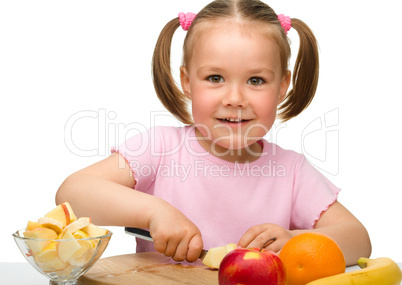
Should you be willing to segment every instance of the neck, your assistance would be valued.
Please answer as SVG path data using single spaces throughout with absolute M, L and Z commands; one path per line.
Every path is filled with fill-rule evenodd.
M 242 163 L 251 162 L 257 160 L 262 152 L 262 147 L 260 143 L 256 142 L 246 147 L 238 149 L 232 149 L 226 148 L 217 144 L 202 136 L 202 134 L 196 128 L 195 132 L 199 143 L 206 151 L 215 156 L 227 161 L 232 162 Z

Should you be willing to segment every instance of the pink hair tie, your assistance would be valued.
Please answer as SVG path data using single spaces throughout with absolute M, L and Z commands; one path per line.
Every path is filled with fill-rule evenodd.
M 196 14 L 191 12 L 187 13 L 180 12 L 178 15 L 179 17 L 180 24 L 184 31 L 187 31 L 191 25 L 196 16 Z
M 278 14 L 278 18 L 280 21 L 281 25 L 285 31 L 286 33 L 287 34 L 291 27 L 291 20 L 289 16 L 285 16 L 284 14 L 280 14 L 279 16 Z

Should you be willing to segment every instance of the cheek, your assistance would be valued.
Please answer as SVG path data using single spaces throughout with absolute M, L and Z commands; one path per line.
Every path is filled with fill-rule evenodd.
M 258 104 L 254 104 L 254 111 L 263 122 L 269 122 L 274 121 L 276 117 L 277 111 L 278 100 L 273 96 L 270 96 L 270 99 L 266 98 L 258 101 Z
M 271 128 L 276 119 L 277 111 L 276 101 L 274 102 L 263 102 L 263 101 L 259 103 L 261 104 L 257 104 L 254 109 L 255 114 L 258 116 L 258 123 L 253 126 L 252 133 L 257 136 L 258 135 L 264 136 Z
M 195 89 L 196 90 L 192 90 L 192 101 L 191 99 L 193 117 L 196 123 L 197 123 L 196 119 L 201 119 L 201 120 L 212 116 L 213 112 L 216 108 L 217 104 L 216 100 L 210 93 L 206 94 L 203 90 L 199 90 Z
M 203 120 L 201 119 L 206 116 L 205 111 L 205 100 L 201 100 L 199 97 L 195 96 L 192 100 L 191 102 L 192 106 L 192 113 L 195 123 L 199 123 L 199 120 Z

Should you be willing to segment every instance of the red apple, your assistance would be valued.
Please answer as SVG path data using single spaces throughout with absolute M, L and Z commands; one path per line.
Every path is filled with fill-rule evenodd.
M 251 248 L 237 248 L 226 255 L 220 264 L 218 276 L 219 276 L 219 285 L 233 285 L 237 284 L 250 285 L 257 285 L 261 284 L 268 285 L 277 285 L 286 284 L 286 274 L 284 265 L 277 255 L 265 249 Z

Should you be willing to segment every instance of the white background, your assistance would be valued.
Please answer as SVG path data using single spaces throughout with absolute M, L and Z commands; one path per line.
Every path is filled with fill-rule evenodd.
M 35 220 L 54 207 L 55 192 L 68 175 L 109 155 L 109 149 L 138 128 L 158 124 L 178 125 L 163 109 L 154 92 L 151 77 L 151 55 L 161 28 L 181 11 L 197 12 L 210 1 L 166 1 L 10 1 L 0 0 L 0 116 L 1 129 L 0 230 L 0 262 L 24 261 L 10 234 L 17 229 L 24 227 L 28 219 Z M 320 46 L 321 63 L 319 88 L 311 106 L 297 118 L 275 127 L 269 138 L 283 147 L 302 152 L 338 186 L 343 188 L 338 199 L 365 224 L 370 234 L 373 246 L 372 257 L 388 256 L 402 263 L 401 196 L 401 107 L 400 109 L 402 52 L 401 26 L 395 1 L 328 1 L 273 0 L 268 3 L 279 13 L 304 20 L 314 31 Z M 135 252 L 134 238 L 124 234 L 123 228 L 110 227 L 115 233 L 105 256 Z M 178 30 L 174 39 L 173 68 L 177 71 L 180 64 L 181 46 L 185 32 Z M 292 44 L 294 61 L 298 40 L 297 34 L 292 30 L 289 34 Z

